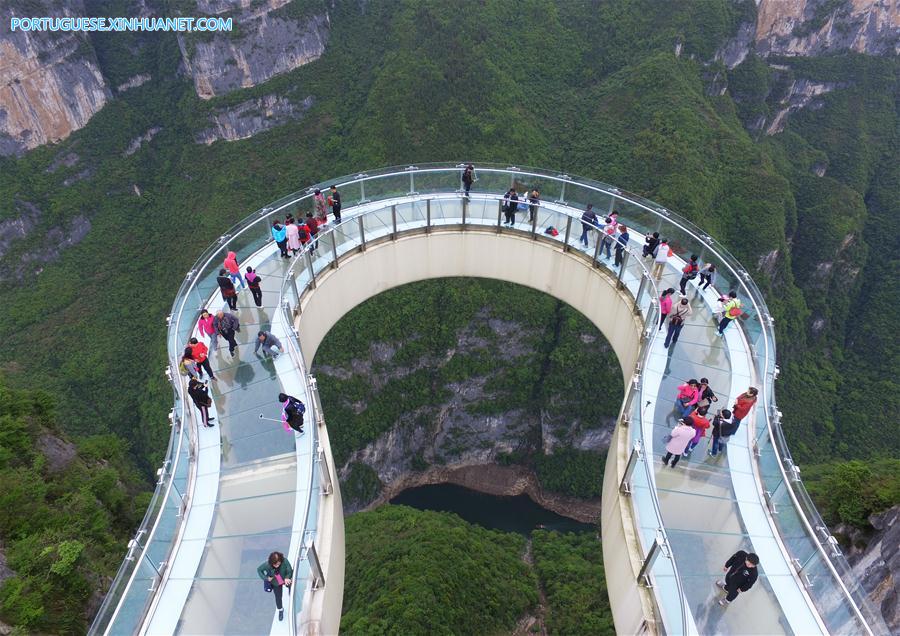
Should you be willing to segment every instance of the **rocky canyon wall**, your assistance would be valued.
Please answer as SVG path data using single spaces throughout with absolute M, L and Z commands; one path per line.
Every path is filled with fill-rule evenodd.
M 24 15 L 13 3 L 0 6 L 0 90 L 0 155 L 18 155 L 32 148 L 62 139 L 84 126 L 112 97 L 101 72 L 92 47 L 86 35 L 60 32 L 10 32 L 9 15 Z M 53 4 L 37 11 L 29 10 L 28 15 L 69 16 L 84 16 L 83 6 L 77 2 L 67 2 L 64 8 L 55 8 Z

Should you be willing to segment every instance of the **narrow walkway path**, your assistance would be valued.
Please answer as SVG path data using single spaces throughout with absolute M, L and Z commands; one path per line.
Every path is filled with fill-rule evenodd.
M 218 486 L 218 494 L 208 535 L 184 537 L 180 550 L 203 549 L 204 553 L 195 575 L 190 576 L 190 591 L 177 626 L 177 634 L 268 634 L 272 628 L 275 610 L 273 597 L 264 593 L 255 569 L 275 549 L 288 555 L 295 509 L 297 460 L 294 433 L 285 432 L 278 423 L 260 419 L 258 415 L 278 419 L 281 410 L 276 396 L 283 390 L 273 360 L 258 357 L 253 350 L 258 331 L 271 329 L 272 319 L 277 311 L 283 277 L 290 261 L 273 256 L 267 249 L 260 264 L 248 261 L 262 278 L 263 307 L 256 307 L 249 291 L 240 291 L 237 312 L 242 327 L 236 338 L 240 346 L 234 358 L 228 353 L 228 344 L 220 336 L 217 349 L 210 357 L 218 381 L 210 383 L 221 435 L 221 471 L 207 475 L 197 474 L 197 488 Z M 214 311 L 223 305 L 219 291 L 214 291 L 209 308 Z M 190 514 L 202 513 L 194 505 Z M 174 571 L 169 583 L 178 582 Z M 289 592 L 284 599 L 287 608 Z

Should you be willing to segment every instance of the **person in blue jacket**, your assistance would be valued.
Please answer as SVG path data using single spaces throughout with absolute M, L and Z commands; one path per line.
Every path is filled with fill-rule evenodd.
M 290 588 L 292 584 L 293 570 L 292 566 L 282 553 L 275 551 L 270 554 L 266 562 L 262 563 L 257 569 L 258 576 L 264 581 L 264 586 L 267 592 L 269 591 L 273 592 L 278 613 L 279 621 L 283 620 L 284 613 L 283 606 L 283 590 L 285 586 Z
M 282 258 L 290 258 L 287 248 L 287 234 L 285 226 L 281 224 L 280 220 L 275 220 L 271 231 L 272 235 L 280 250 Z

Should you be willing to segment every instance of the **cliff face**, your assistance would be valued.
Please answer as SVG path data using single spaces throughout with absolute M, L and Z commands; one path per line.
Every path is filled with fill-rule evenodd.
M 324 53 L 329 31 L 329 16 L 325 13 L 310 15 L 296 15 L 290 11 L 292 3 L 281 0 L 269 0 L 261 6 L 247 2 L 222 0 L 216 2 L 198 1 L 198 11 L 234 18 L 235 32 L 214 35 L 211 39 L 179 35 L 179 44 L 186 70 L 193 79 L 197 95 L 206 100 L 238 89 L 252 87 L 319 58 Z
M 759 54 L 801 55 L 808 56 L 822 53 L 846 50 L 875 55 L 900 53 L 900 3 L 896 0 L 757 0 L 757 17 L 754 40 L 756 49 Z
M 871 516 L 870 521 L 876 532 L 868 541 L 864 549 L 851 548 L 848 558 L 855 572 L 871 600 L 880 611 L 891 632 L 895 634 L 900 632 L 900 598 L 897 593 L 900 588 L 900 504 L 884 512 Z M 863 539 L 859 543 L 863 543 L 867 540 Z
M 195 134 L 195 141 L 207 145 L 219 140 L 233 141 L 248 138 L 258 133 L 300 118 L 312 105 L 314 101 L 310 95 L 299 104 L 295 104 L 287 98 L 276 95 L 267 95 L 260 98 L 245 101 L 232 108 L 216 110 L 210 118 L 212 126 Z
M 90 44 L 85 35 L 59 32 L 10 32 L 8 18 L 0 22 L 0 155 L 18 155 L 29 149 L 62 139 L 83 126 L 111 97 Z M 81 3 L 70 3 L 62 10 L 51 7 L 29 13 L 55 16 L 84 16 Z

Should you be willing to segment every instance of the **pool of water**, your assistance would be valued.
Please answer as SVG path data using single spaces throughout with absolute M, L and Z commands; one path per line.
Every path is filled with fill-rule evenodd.
M 422 510 L 443 511 L 455 513 L 468 522 L 492 529 L 529 535 L 535 528 L 568 532 L 597 532 L 597 525 L 582 523 L 557 514 L 538 505 L 526 495 L 512 496 L 493 496 L 451 484 L 436 484 L 407 489 L 391 500 L 391 504 L 405 505 Z

